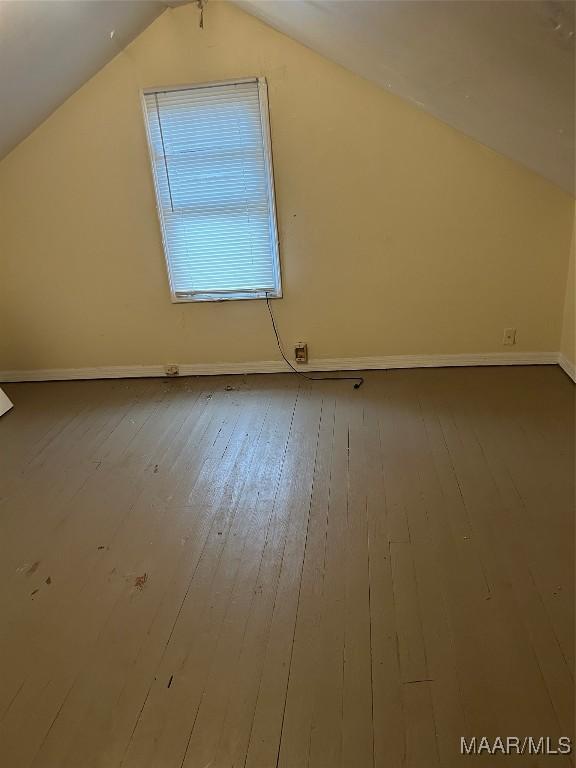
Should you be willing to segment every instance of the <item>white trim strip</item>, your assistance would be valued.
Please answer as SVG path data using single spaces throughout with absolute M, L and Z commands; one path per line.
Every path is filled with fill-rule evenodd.
M 576 383 L 576 365 L 568 360 L 564 355 L 560 353 L 558 357 L 558 364 L 567 375 Z
M 556 353 L 533 352 L 529 353 L 492 353 L 463 355 L 408 355 L 352 358 L 319 359 L 313 360 L 306 366 L 298 366 L 298 370 L 312 371 L 383 370 L 405 368 L 470 366 L 516 365 L 545 365 L 560 364 L 569 376 L 575 380 L 574 367 L 564 358 Z M 147 377 L 162 377 L 166 376 L 164 365 L 124 366 L 0 371 L 0 382 L 23 382 L 63 380 Z M 180 376 L 291 372 L 283 361 L 270 360 L 239 363 L 217 363 L 179 364 Z

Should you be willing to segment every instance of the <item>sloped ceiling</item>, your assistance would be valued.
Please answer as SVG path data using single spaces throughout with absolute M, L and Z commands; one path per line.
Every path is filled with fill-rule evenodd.
M 77 2 L 62 0 L 0 0 L 0 159 L 4 156 L 74 92 L 110 60 L 166 8 L 166 3 L 157 1 L 105 0 L 88 0 Z
M 407 100 L 499 152 L 537 172 L 574 194 L 574 2 L 559 0 L 235 0 L 239 7 L 352 71 Z M 182 0 L 0 0 L 0 159 L 12 149 L 70 95 L 104 65 L 166 8 Z
M 423 109 L 488 146 L 535 171 L 574 194 L 574 3 L 542 0 L 237 0 L 237 5 L 291 37 Z

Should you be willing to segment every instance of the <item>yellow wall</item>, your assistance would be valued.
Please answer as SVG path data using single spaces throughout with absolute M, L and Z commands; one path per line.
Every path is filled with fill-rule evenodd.
M 559 350 L 573 201 L 553 185 L 285 37 L 230 5 L 212 2 L 205 11 L 205 31 L 199 30 L 197 9 L 190 5 L 166 12 L 127 49 L 82 88 L 0 164 L 0 212 L 1 292 L 0 369 L 16 369 L 273 360 L 277 354 L 264 303 L 256 301 L 172 305 L 169 298 L 139 97 L 140 87 L 200 82 L 257 75 L 268 77 L 285 298 L 273 304 L 285 343 L 307 340 L 314 358 L 420 354 Z M 518 328 L 518 345 L 513 348 L 501 346 L 504 327 Z
M 571 251 L 564 308 L 563 321 L 560 352 L 563 356 L 574 369 L 576 369 L 576 328 L 575 305 L 576 284 L 575 263 L 576 258 L 575 254 L 576 250 L 576 209 L 575 207 L 574 227 L 572 235 Z

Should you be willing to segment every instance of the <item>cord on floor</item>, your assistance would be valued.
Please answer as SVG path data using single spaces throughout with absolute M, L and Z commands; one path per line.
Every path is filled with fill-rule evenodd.
M 309 376 L 298 370 L 293 366 L 284 353 L 282 347 L 268 295 L 266 293 L 266 302 L 272 325 L 276 339 L 278 348 L 283 359 L 292 370 L 296 374 L 310 381 L 355 381 L 354 389 L 359 389 L 364 382 L 364 378 L 359 376 L 352 377 L 346 376 L 337 377 L 335 376 Z

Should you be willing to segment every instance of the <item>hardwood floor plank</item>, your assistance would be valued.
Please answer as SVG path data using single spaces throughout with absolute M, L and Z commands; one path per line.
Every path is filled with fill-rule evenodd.
M 403 697 L 404 713 L 407 734 L 406 743 L 406 765 L 412 768 L 430 768 L 434 766 L 439 766 L 432 701 L 430 691 L 431 683 L 425 681 L 403 684 Z
M 336 401 L 333 429 L 333 442 L 328 503 L 328 514 L 325 550 L 324 578 L 320 610 L 320 642 L 322 651 L 312 683 L 315 687 L 314 704 L 311 720 L 309 755 L 309 765 L 318 768 L 342 765 L 345 645 L 346 544 L 348 492 L 348 455 L 349 399 L 341 396 Z
M 307 764 L 310 738 L 311 714 L 314 702 L 314 687 L 309 683 L 314 676 L 322 651 L 320 640 L 320 615 L 321 593 L 323 584 L 326 535 L 328 512 L 327 506 L 333 439 L 335 399 L 326 390 L 323 394 L 320 427 L 312 487 L 309 524 L 303 562 L 300 592 L 294 637 L 292 658 L 287 689 L 278 765 L 287 767 Z
M 255 457 L 256 470 L 244 488 L 240 504 L 249 521 L 249 525 L 243 547 L 238 554 L 238 565 L 223 624 L 203 687 L 196 699 L 197 706 L 185 753 L 184 766 L 205 765 L 214 760 L 230 703 L 230 680 L 235 673 L 250 619 L 263 556 L 270 527 L 274 499 L 283 462 L 282 458 L 289 439 L 296 406 L 298 393 L 294 392 L 281 398 L 270 414 L 260 449 Z
M 381 437 L 381 421 L 390 409 L 382 407 L 384 398 L 379 392 L 365 391 L 364 426 L 367 498 L 369 590 L 372 697 L 373 747 L 373 760 L 375 768 L 396 768 L 404 764 L 406 751 L 398 648 L 390 551 L 390 540 L 394 533 L 390 534 L 386 489 L 383 456 Z
M 291 374 L 144 380 L 10 384 L 6 390 L 16 406 L 0 423 L 0 765 L 20 768 L 461 768 L 473 759 L 460 754 L 461 736 L 574 736 L 574 386 L 555 367 L 369 371 L 360 391 L 343 382 L 304 382 Z M 567 756 L 507 757 L 510 765 L 574 766 Z M 477 764 L 493 766 L 493 756 L 475 756 Z
M 374 759 L 374 748 L 372 704 L 371 630 L 368 546 L 367 489 L 368 477 L 364 433 L 363 401 L 352 390 L 348 396 L 350 403 L 350 415 L 348 435 L 348 491 L 346 553 L 346 603 L 343 702 L 342 764 L 348 765 L 358 762 L 363 765 L 370 765 Z
M 55 764 L 59 766 L 82 759 L 63 749 L 73 738 L 82 753 L 93 740 L 111 736 L 105 729 L 126 673 L 136 660 L 131 654 L 137 654 L 149 631 L 150 617 L 155 615 L 160 600 L 175 569 L 190 547 L 189 540 L 196 531 L 196 521 L 187 507 L 172 509 L 161 489 L 169 490 L 177 476 L 178 462 L 182 462 L 190 434 L 177 425 L 186 425 L 190 418 L 195 420 L 190 432 L 201 442 L 205 440 L 207 422 L 202 417 L 202 404 L 186 399 L 179 407 L 182 422 L 177 418 L 169 447 L 164 451 L 158 446 L 157 463 L 146 466 L 138 491 L 139 495 L 121 528 L 104 550 L 102 559 L 118 564 L 118 554 L 122 555 L 122 570 L 127 583 L 101 630 L 91 656 L 71 685 L 65 706 L 61 708 L 36 758 L 42 765 Z M 94 573 L 93 583 L 96 589 L 100 586 L 99 573 Z M 102 679 L 110 681 L 104 692 L 100 689 Z M 144 573 L 145 581 L 135 589 L 135 583 Z M 66 663 L 69 668 L 74 657 L 68 653 Z M 114 639 L 119 635 L 124 639 L 120 646 Z M 180 449 L 180 455 L 173 453 L 177 445 Z M 160 466 L 165 467 L 162 474 L 158 471 Z M 170 466 L 170 453 L 174 463 Z M 109 671 L 116 665 L 113 674 Z
M 201 695 L 202 687 L 199 683 L 207 673 L 212 655 L 219 636 L 237 571 L 237 550 L 246 535 L 247 521 L 239 505 L 243 487 L 250 472 L 268 408 L 269 394 L 263 408 L 256 397 L 250 406 L 243 409 L 237 426 L 220 461 L 213 467 L 201 492 L 190 495 L 189 501 L 197 511 L 207 507 L 213 520 L 205 545 L 186 592 L 161 658 L 141 716 L 136 725 L 124 763 L 137 766 L 153 765 L 160 762 L 166 765 L 181 764 L 195 717 L 197 697 Z M 169 690 L 165 683 L 173 675 L 174 684 Z
M 499 731 L 507 733 L 523 727 L 530 732 L 543 729 L 554 737 L 559 734 L 559 724 L 528 635 L 523 628 L 517 600 L 511 591 L 503 561 L 499 563 L 499 552 L 510 563 L 512 558 L 519 558 L 518 537 L 507 535 L 510 521 L 489 469 L 486 458 L 465 416 L 465 410 L 468 406 L 468 397 L 450 396 L 444 383 L 437 401 L 445 436 L 453 464 L 458 474 L 459 486 L 473 522 L 473 528 L 488 578 L 492 586 L 490 601 L 485 603 L 486 619 L 482 624 L 486 640 L 486 649 L 491 649 L 492 656 L 491 697 L 500 722 Z
M 429 680 L 421 617 L 420 603 L 414 565 L 413 546 L 409 543 L 400 543 L 392 542 L 390 546 L 395 612 L 395 621 L 397 629 L 401 679 L 403 683 L 423 682 Z
M 320 392 L 312 388 L 303 390 L 302 404 L 295 415 L 293 427 L 298 454 L 296 461 L 286 461 L 275 507 L 285 510 L 285 529 L 276 581 L 276 591 L 269 629 L 265 656 L 252 720 L 245 764 L 246 767 L 277 764 L 286 703 L 286 692 L 291 669 L 295 628 L 300 596 L 304 554 L 309 528 L 312 487 L 322 414 L 322 397 Z

